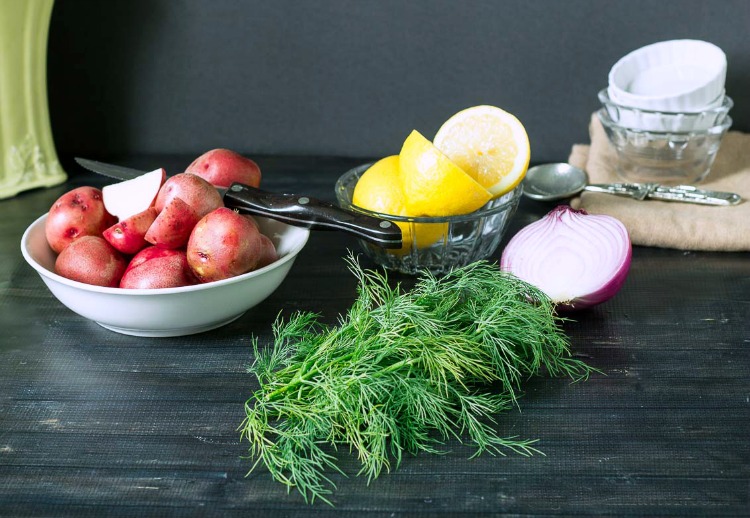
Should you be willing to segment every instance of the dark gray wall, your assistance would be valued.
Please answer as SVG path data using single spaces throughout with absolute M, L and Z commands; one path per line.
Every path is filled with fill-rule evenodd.
M 750 0 L 633 0 L 365 1 L 328 0 L 308 1 L 173 0 L 56 0 L 50 29 L 49 76 L 50 111 L 59 154 L 101 156 L 123 153 L 198 153 L 213 147 L 229 147 L 248 154 L 328 154 L 371 158 L 397 152 L 410 129 L 418 129 L 430 139 L 445 119 L 464 107 L 485 103 L 501 106 L 518 116 L 530 132 L 533 163 L 566 159 L 572 143 L 586 141 L 589 116 L 597 107 L 596 91 L 606 86 L 608 70 L 621 55 L 646 44 L 673 38 L 707 39 L 723 48 L 728 58 L 727 93 L 735 99 L 734 129 L 750 130 Z

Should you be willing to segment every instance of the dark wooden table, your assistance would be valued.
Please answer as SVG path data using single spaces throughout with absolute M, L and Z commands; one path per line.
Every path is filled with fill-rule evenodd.
M 331 476 L 339 487 L 333 496 L 334 509 L 319 502 L 310 507 L 260 469 L 246 477 L 250 465 L 238 433 L 244 403 L 257 384 L 245 370 L 252 359 L 251 337 L 269 345 L 273 320 L 280 310 L 313 310 L 331 322 L 353 302 L 355 284 L 342 259 L 358 243 L 344 233 L 314 232 L 284 283 L 272 296 L 237 321 L 217 330 L 189 337 L 150 339 L 118 335 L 72 313 L 51 296 L 35 272 L 23 260 L 18 247 L 23 230 L 64 191 L 81 184 L 103 185 L 105 181 L 68 166 L 72 179 L 64 186 L 24 193 L 0 205 L 0 516 L 35 516 L 339 516 L 602 515 L 749 516 L 750 510 L 750 255 L 746 253 L 699 253 L 635 247 L 631 272 L 623 290 L 610 302 L 578 314 L 565 327 L 576 354 L 604 372 L 580 384 L 543 377 L 528 381 L 520 410 L 499 416 L 501 434 L 537 438 L 545 456 L 470 457 L 474 450 L 453 441 L 448 454 L 405 457 L 401 468 L 370 483 L 356 475 L 356 460 L 343 458 L 351 477 Z M 331 158 L 259 159 L 265 173 L 264 186 L 272 190 L 305 193 L 333 201 L 334 179 L 356 162 Z M 120 162 L 137 167 L 164 166 L 174 173 L 189 163 L 191 157 L 130 157 Z M 507 237 L 551 207 L 524 200 Z

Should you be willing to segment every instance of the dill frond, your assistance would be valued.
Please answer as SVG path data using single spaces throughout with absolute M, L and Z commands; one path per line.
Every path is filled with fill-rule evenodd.
M 257 377 L 260 388 L 245 402 L 246 417 L 240 426 L 241 438 L 250 442 L 249 455 L 255 461 L 250 471 L 263 463 L 275 480 L 299 491 L 307 502 L 327 501 L 335 486 L 328 475 L 342 472 L 337 464 L 336 450 L 343 446 L 357 456 L 368 482 L 399 466 L 405 453 L 443 453 L 442 446 L 451 439 L 471 442 L 479 453 L 532 455 L 538 452 L 532 440 L 498 436 L 496 417 L 516 405 L 524 380 L 545 371 L 550 375 L 584 379 L 594 370 L 571 356 L 569 340 L 563 333 L 552 303 L 541 291 L 484 260 L 456 269 L 439 278 L 425 271 L 409 291 L 390 285 L 386 273 L 362 269 L 353 254 L 346 258 L 350 272 L 358 279 L 357 298 L 335 327 L 322 325 L 317 314 L 296 312 L 285 321 L 279 316 L 273 326 L 274 345 L 263 352 L 253 340 L 254 361 L 248 371 Z

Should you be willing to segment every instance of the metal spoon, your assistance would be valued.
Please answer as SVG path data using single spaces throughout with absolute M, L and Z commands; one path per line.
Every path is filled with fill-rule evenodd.
M 735 205 L 743 199 L 737 194 L 725 192 L 701 190 L 694 187 L 685 185 L 670 187 L 660 185 L 656 183 L 634 183 L 588 184 L 588 174 L 581 169 L 566 163 L 553 163 L 535 166 L 528 170 L 523 182 L 523 193 L 529 198 L 540 201 L 554 201 L 569 198 L 584 190 L 611 194 L 633 198 L 637 200 L 654 199 L 665 201 L 675 201 L 708 205 Z
M 532 199 L 542 201 L 554 201 L 569 198 L 585 189 L 588 182 L 587 173 L 581 169 L 565 163 L 550 163 L 529 168 L 523 181 L 523 194 Z

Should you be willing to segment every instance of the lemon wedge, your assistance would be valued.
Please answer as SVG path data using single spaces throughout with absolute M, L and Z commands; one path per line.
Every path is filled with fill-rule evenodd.
M 486 189 L 495 197 L 501 196 L 515 188 L 524 179 L 530 158 L 530 150 L 528 137 L 525 128 L 515 116 L 497 107 L 486 105 L 482 105 L 465 109 L 450 117 L 440 128 L 434 138 L 434 145 Z
M 408 210 L 405 195 L 401 187 L 399 172 L 399 155 L 392 155 L 379 160 L 364 172 L 357 182 L 352 197 L 352 203 L 359 207 L 386 215 L 405 216 L 412 216 Z M 413 248 L 423 248 L 431 245 L 446 235 L 448 227 L 446 223 L 419 223 L 394 221 L 402 231 L 402 247 L 398 249 L 388 249 L 389 254 L 401 255 L 409 251 Z
M 415 216 L 450 216 L 470 213 L 480 208 L 492 198 L 490 192 L 478 183 L 415 129 L 406 139 L 399 154 L 400 179 L 408 212 Z

